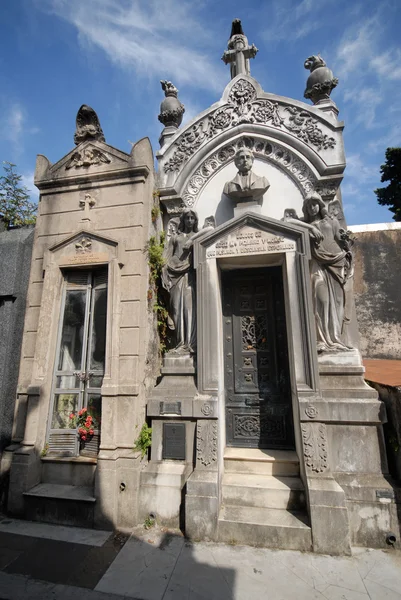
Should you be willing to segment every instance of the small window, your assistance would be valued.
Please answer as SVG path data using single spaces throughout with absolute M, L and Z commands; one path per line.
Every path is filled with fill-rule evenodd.
M 100 438 L 101 410 L 101 388 L 104 376 L 105 362 L 107 306 L 107 268 L 91 271 L 81 270 L 68 272 L 65 277 L 64 289 L 56 357 L 48 438 L 49 453 L 64 456 L 82 454 L 96 457 Z M 83 409 L 87 409 L 87 414 L 92 416 L 94 424 L 94 433 L 85 440 L 81 440 L 77 432 L 76 421 L 71 415 L 77 415 Z

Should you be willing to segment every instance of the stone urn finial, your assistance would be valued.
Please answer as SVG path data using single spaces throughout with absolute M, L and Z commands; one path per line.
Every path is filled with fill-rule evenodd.
M 160 113 L 158 117 L 159 121 L 166 127 L 172 127 L 177 128 L 180 126 L 185 109 L 184 105 L 178 100 L 178 90 L 171 81 L 161 80 L 161 85 L 166 97 L 162 102 L 160 108 Z
M 325 62 L 320 55 L 314 55 L 307 58 L 304 63 L 305 69 L 312 71 L 308 78 L 304 94 L 304 98 L 312 100 L 313 104 L 317 104 L 322 101 L 329 99 L 331 92 L 338 84 L 338 79 L 334 76 L 332 71 L 327 67 Z

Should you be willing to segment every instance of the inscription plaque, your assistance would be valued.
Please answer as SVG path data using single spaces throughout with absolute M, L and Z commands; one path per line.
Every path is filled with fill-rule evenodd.
M 177 415 L 181 415 L 181 402 L 171 402 L 161 401 L 160 404 L 160 415 L 165 415 L 170 414 Z
M 282 236 L 259 230 L 246 226 L 237 231 L 231 232 L 213 244 L 207 249 L 206 254 L 207 259 L 223 257 L 224 256 L 233 256 L 255 254 L 281 253 L 296 250 L 296 241 L 287 239 Z
M 163 423 L 163 442 L 162 459 L 185 460 L 186 456 L 185 448 L 186 444 L 185 435 L 185 423 Z

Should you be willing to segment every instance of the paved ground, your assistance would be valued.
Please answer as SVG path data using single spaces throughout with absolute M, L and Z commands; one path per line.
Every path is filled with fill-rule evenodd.
M 401 600 L 401 553 L 390 549 L 386 551 L 355 549 L 352 558 L 339 558 L 288 551 L 281 551 L 206 543 L 191 544 L 178 533 L 154 529 L 147 531 L 135 530 L 130 537 L 103 532 L 4 519 L 0 523 L 0 600 L 34 599 L 39 600 L 119 600 L 123 597 L 144 600 L 366 600 Z

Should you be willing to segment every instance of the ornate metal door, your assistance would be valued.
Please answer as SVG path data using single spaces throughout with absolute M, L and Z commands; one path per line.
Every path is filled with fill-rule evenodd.
M 280 266 L 246 271 L 231 271 L 223 272 L 223 295 L 226 413 L 227 446 L 239 447 L 277 448 L 288 449 L 294 447 L 294 441 L 285 314 L 282 274 Z

